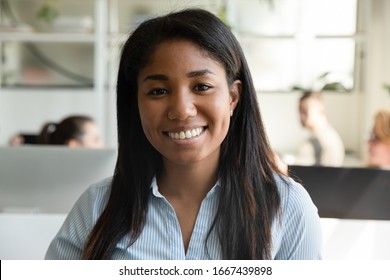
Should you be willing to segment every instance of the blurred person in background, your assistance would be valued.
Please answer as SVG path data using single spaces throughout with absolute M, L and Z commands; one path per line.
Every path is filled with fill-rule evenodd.
M 103 148 L 103 144 L 98 127 L 92 118 L 87 116 L 79 115 L 73 115 L 75 116 L 70 116 L 64 119 L 58 123 L 50 122 L 46 123 L 41 130 L 37 141 L 39 144 L 58 145 L 66 145 L 73 148 L 75 147 L 86 148 Z
M 328 121 L 322 96 L 320 92 L 307 91 L 300 97 L 299 104 L 299 113 L 301 125 L 311 132 L 311 136 L 301 144 L 299 148 L 293 164 L 300 165 L 340 166 L 343 164 L 345 156 L 345 150 L 344 145 L 338 133 Z
M 73 115 L 66 118 L 57 123 L 53 122 L 49 122 L 43 125 L 42 129 L 38 135 L 20 133 L 12 137 L 9 142 L 9 146 L 15 146 L 29 144 L 56 145 L 64 145 L 69 147 L 92 148 L 102 148 L 104 147 L 99 130 L 95 122 L 91 117 L 82 115 Z
M 377 167 L 381 168 L 390 169 L 390 108 L 383 108 L 377 112 L 375 116 L 374 123 L 370 137 L 368 141 L 368 166 L 373 167 Z
M 23 134 L 17 134 L 13 136 L 12 136 L 9 141 L 9 145 L 12 146 L 16 146 L 20 145 L 27 144 L 25 140 L 25 138 Z

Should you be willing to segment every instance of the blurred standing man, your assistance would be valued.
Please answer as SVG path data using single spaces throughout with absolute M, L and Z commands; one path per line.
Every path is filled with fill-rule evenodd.
M 299 111 L 301 124 L 311 132 L 311 136 L 300 146 L 296 158 L 296 162 L 293 164 L 302 165 L 340 166 L 343 164 L 345 155 L 345 149 L 342 140 L 337 132 L 329 123 L 326 115 L 324 103 L 321 94 L 318 92 L 307 91 L 302 95 L 299 101 Z

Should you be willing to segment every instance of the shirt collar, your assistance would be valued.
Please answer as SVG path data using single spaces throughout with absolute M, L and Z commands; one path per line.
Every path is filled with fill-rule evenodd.
M 158 188 L 156 176 L 154 176 L 151 183 L 150 187 L 154 196 L 157 197 L 164 198 L 164 196 L 160 193 Z M 210 190 L 207 194 L 206 197 L 207 198 L 214 194 L 216 191 L 216 190 L 220 188 L 219 178 L 216 183 Z

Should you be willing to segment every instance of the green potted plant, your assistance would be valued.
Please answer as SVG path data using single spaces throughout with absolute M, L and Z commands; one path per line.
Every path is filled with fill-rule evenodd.
M 383 85 L 384 87 L 388 92 L 390 95 L 390 84 L 385 84 Z
M 58 6 L 59 0 L 44 0 L 44 1 L 41 6 L 36 15 L 39 20 L 40 20 L 44 27 L 49 28 L 55 19 L 58 17 L 59 13 Z

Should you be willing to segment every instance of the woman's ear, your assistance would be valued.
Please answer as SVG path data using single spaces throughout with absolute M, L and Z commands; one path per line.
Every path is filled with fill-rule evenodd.
M 240 97 L 242 89 L 242 84 L 241 80 L 235 80 L 231 86 L 230 89 L 230 107 L 232 114 L 236 107 Z

